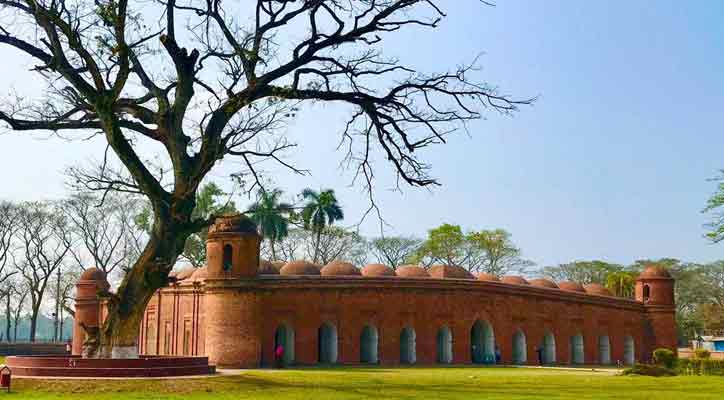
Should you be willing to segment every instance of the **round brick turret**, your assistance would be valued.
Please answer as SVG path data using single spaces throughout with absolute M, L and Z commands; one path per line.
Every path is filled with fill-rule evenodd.
M 215 222 L 209 229 L 207 244 L 207 254 L 208 274 L 207 279 L 224 279 L 255 278 L 258 272 L 259 262 L 259 251 L 261 239 L 257 232 L 257 228 L 254 222 L 244 215 L 239 214 L 217 218 Z
M 81 355 L 83 351 L 83 344 L 86 339 L 86 329 L 99 329 L 103 321 L 102 314 L 102 302 L 97 293 L 108 290 L 109 286 L 105 273 L 99 269 L 95 268 L 89 268 L 84 271 L 76 284 L 75 310 L 73 336 L 72 349 L 72 355 Z

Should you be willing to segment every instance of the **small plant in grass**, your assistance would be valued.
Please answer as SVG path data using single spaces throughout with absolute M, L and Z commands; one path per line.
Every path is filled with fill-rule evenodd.
M 675 368 L 677 360 L 677 358 L 673 351 L 664 348 L 660 348 L 653 351 L 653 359 L 655 364 L 666 368 L 671 369 Z
M 675 371 L 671 369 L 661 365 L 643 364 L 635 364 L 635 365 L 622 371 L 622 375 L 638 375 L 658 377 L 673 376 L 677 375 Z

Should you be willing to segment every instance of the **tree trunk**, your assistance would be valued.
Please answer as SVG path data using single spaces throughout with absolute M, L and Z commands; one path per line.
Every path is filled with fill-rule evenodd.
M 277 261 L 277 259 L 274 242 L 275 242 L 274 239 L 268 239 L 270 240 L 270 244 L 272 260 L 270 261 Z
M 318 262 L 319 246 L 320 246 L 321 236 L 322 231 L 318 228 L 316 232 L 316 237 L 315 242 L 313 262 L 316 263 Z
M 39 305 L 37 306 L 33 305 L 30 323 L 29 341 L 31 342 L 35 342 L 36 331 L 37 325 L 37 320 L 39 313 Z
M 96 352 L 100 357 L 123 358 L 138 358 L 138 337 L 141 323 L 147 304 L 156 291 L 168 283 L 168 275 L 177 259 L 183 250 L 186 239 L 193 232 L 174 226 L 170 226 L 157 218 L 153 232 L 143 252 L 130 271 L 126 275 L 115 296 L 111 297 L 108 306 L 108 315 L 100 332 L 100 340 L 96 341 L 102 347 Z
M 10 297 L 10 293 L 8 293 L 6 299 L 6 332 L 5 336 L 6 336 L 8 342 L 10 342 L 11 322 L 11 312 Z

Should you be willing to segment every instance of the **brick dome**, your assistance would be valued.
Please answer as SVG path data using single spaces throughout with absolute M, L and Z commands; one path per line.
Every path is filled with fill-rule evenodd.
M 281 269 L 286 263 L 287 262 L 281 261 L 272 261 L 271 263 L 277 270 L 281 270 Z
M 85 270 L 79 277 L 79 281 L 88 282 L 106 282 L 106 276 L 104 272 L 97 268 L 93 267 Z
M 230 215 L 217 217 L 214 222 L 209 228 L 208 232 L 210 236 L 216 236 L 226 234 L 252 233 L 257 234 L 257 225 L 249 218 L 242 214 L 236 214 L 234 215 Z
M 505 276 L 501 278 L 501 282 L 508 284 L 523 285 L 529 285 L 529 283 L 527 280 L 520 276 Z
M 329 263 L 322 268 L 320 272 L 322 276 L 361 276 L 361 272 L 357 267 L 352 264 L 348 262 L 335 260 Z
M 558 287 L 562 290 L 566 291 L 581 292 L 585 292 L 584 286 L 579 283 L 567 281 L 563 281 L 558 283 Z
M 364 267 L 361 272 L 362 276 L 369 277 L 395 276 L 395 271 L 391 268 L 385 265 L 376 263 L 374 264 L 369 264 Z
M 434 278 L 441 279 L 475 279 L 475 277 L 468 271 L 462 267 L 454 265 L 438 264 L 431 267 L 429 271 L 429 275 Z
M 206 267 L 202 267 L 195 270 L 192 274 L 190 278 L 190 280 L 199 281 L 205 280 L 208 276 L 208 270 Z
M 395 272 L 398 277 L 413 278 L 429 278 L 430 276 L 427 271 L 418 265 L 404 265 L 397 268 Z
M 530 285 L 540 287 L 542 287 L 554 289 L 558 289 L 559 285 L 550 280 L 542 278 L 537 278 L 539 279 L 534 279 L 529 281 Z
M 319 267 L 315 264 L 307 261 L 301 260 L 297 260 L 286 263 L 280 270 L 280 275 L 288 276 L 289 275 L 320 275 L 320 271 Z
M 488 273 L 479 273 L 477 277 L 478 280 L 483 281 L 494 281 L 499 282 L 500 280 L 496 275 Z
M 612 296 L 611 292 L 608 289 L 601 285 L 596 283 L 592 283 L 584 286 L 585 292 L 588 294 L 599 295 L 608 296 Z
M 669 279 L 673 278 L 667 269 L 659 265 L 653 264 L 649 264 L 645 269 L 639 276 L 639 278 L 649 279 L 651 278 L 660 279 L 662 278 Z
M 258 273 L 258 274 L 265 275 L 279 275 L 279 268 L 273 263 L 269 261 L 265 260 L 261 260 L 259 264 Z
M 181 281 L 191 277 L 195 271 L 195 268 L 187 268 L 180 271 L 176 274 L 176 277 L 177 281 Z

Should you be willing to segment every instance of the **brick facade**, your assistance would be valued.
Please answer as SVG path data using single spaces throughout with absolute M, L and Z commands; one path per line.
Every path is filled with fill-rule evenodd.
M 455 272 L 453 267 L 438 268 L 435 277 L 405 277 L 393 275 L 381 265 L 351 274 L 349 266 L 326 269 L 334 272 L 310 274 L 311 267 L 300 268 L 299 262 L 280 273 L 267 265 L 259 274 L 259 239 L 243 219 L 219 221 L 210 232 L 208 247 L 209 266 L 157 292 L 148 306 L 141 328 L 139 343 L 141 353 L 167 355 L 208 355 L 211 362 L 223 367 L 252 367 L 273 365 L 276 345 L 283 344 L 288 362 L 300 365 L 317 364 L 320 360 L 346 364 L 357 364 L 368 361 L 389 366 L 409 361 L 411 351 L 416 364 L 432 364 L 449 361 L 458 364 L 479 363 L 481 352 L 489 360 L 496 348 L 503 363 L 538 364 L 537 348 L 542 348 L 544 361 L 560 364 L 581 363 L 591 364 L 646 361 L 655 347 L 666 347 L 676 351 L 676 330 L 674 317 L 673 280 L 664 270 L 652 266 L 637 279 L 636 300 L 608 296 L 603 288 L 592 286 L 585 289 L 570 283 L 558 285 L 542 280 L 501 279 L 483 275 L 478 278 Z

